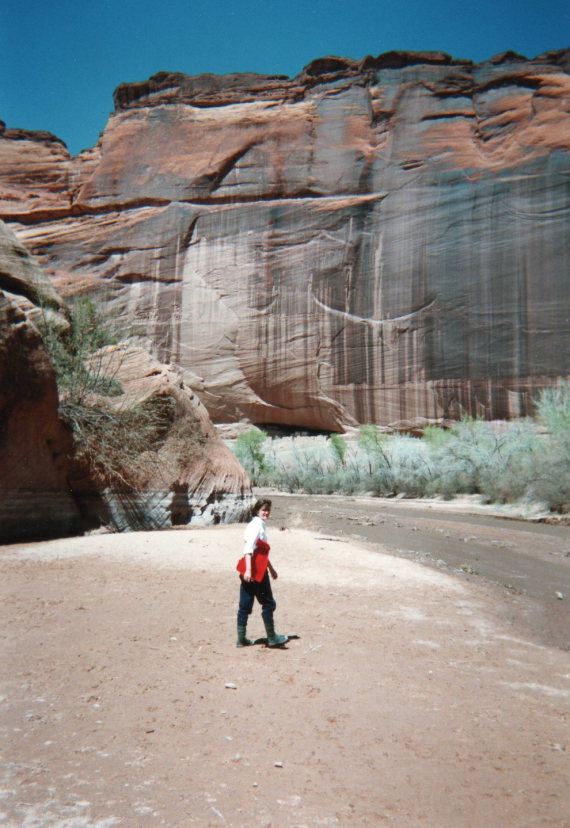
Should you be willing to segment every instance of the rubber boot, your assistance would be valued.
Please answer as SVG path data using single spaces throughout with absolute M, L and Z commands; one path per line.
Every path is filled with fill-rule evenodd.
M 237 641 L 236 646 L 239 647 L 249 646 L 253 645 L 253 641 L 246 637 L 246 627 L 238 625 L 237 630 Z
M 280 635 L 275 633 L 273 622 L 264 621 L 264 625 L 267 633 L 267 646 L 271 648 L 281 647 L 289 640 L 287 635 Z

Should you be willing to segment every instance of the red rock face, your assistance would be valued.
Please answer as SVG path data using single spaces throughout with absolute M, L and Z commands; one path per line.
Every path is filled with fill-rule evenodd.
M 96 150 L 73 159 L 51 138 L 5 133 L 0 139 L 0 205 L 22 240 L 37 255 L 61 292 L 91 291 L 147 343 L 159 360 L 176 365 L 218 421 L 247 417 L 254 421 L 336 430 L 361 421 L 387 424 L 419 418 L 455 418 L 467 413 L 497 420 L 529 413 L 534 391 L 570 373 L 568 335 L 570 87 L 568 52 L 558 52 L 531 61 L 509 52 L 478 66 L 438 53 L 391 53 L 358 61 L 331 57 L 313 61 L 297 79 L 251 75 L 189 77 L 164 73 L 138 84 L 122 85 L 115 93 L 116 109 Z
M 41 273 L 11 233 L 0 222 L 0 467 L 2 471 L 0 485 L 0 541 L 17 540 L 32 536 L 41 537 L 62 535 L 78 531 L 81 522 L 79 513 L 68 486 L 69 460 L 72 448 L 71 434 L 58 419 L 58 397 L 54 372 L 39 333 L 18 304 L 19 297 L 14 295 L 25 280 L 26 271 L 29 278 L 30 292 L 54 303 L 54 291 L 47 282 L 42 292 Z
M 76 192 L 84 177 L 88 176 L 94 159 L 99 156 L 96 150 L 83 153 L 76 159 L 71 158 L 63 142 L 48 132 L 32 132 L 24 130 L 1 128 L 0 135 L 2 170 L 0 177 L 0 202 L 2 206 L 2 218 L 7 221 L 15 219 L 33 223 L 69 214 Z

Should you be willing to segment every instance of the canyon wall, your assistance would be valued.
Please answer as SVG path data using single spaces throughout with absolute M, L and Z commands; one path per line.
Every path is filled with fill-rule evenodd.
M 396 424 L 469 415 L 498 419 L 529 414 L 536 391 L 570 374 L 570 252 L 570 50 L 529 59 L 509 52 L 478 65 L 440 53 L 391 53 L 357 61 L 334 57 L 315 60 L 296 78 L 247 74 L 225 76 L 160 73 L 141 83 L 120 85 L 115 92 L 115 108 L 97 146 L 72 158 L 55 136 L 6 128 L 0 136 L 0 214 L 38 259 L 63 297 L 89 292 L 161 361 L 177 367 L 217 422 L 240 420 L 337 431 L 358 423 Z

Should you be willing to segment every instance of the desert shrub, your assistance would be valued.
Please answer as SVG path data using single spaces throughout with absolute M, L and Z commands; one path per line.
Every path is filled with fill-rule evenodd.
M 423 437 L 422 439 L 431 450 L 436 450 L 443 447 L 451 435 L 450 431 L 444 428 L 432 425 L 429 425 L 424 428 Z
M 480 472 L 479 491 L 488 502 L 507 503 L 529 498 L 530 490 L 535 473 L 536 466 L 542 451 L 542 441 L 532 423 L 522 420 L 510 424 L 502 434 L 497 437 L 497 451 L 492 455 L 490 464 Z
M 420 497 L 425 495 L 433 476 L 433 468 L 429 454 L 429 444 L 417 438 L 405 435 L 392 437 L 389 442 L 390 469 L 392 489 L 391 494 L 404 494 L 410 497 Z
M 563 383 L 557 387 L 543 390 L 536 401 L 536 419 L 543 428 L 542 433 L 532 421 L 521 419 L 505 425 L 499 433 L 492 424 L 476 420 L 464 420 L 439 436 L 433 430 L 426 434 L 433 466 L 433 475 L 427 486 L 427 493 L 448 496 L 464 493 L 479 493 L 489 502 L 512 502 L 524 500 L 542 503 L 552 510 L 567 511 L 570 507 L 570 384 Z
M 385 451 L 386 443 L 389 438 L 379 430 L 377 426 L 373 424 L 364 424 L 359 427 L 358 444 L 367 457 L 371 458 L 372 461 L 376 462 L 380 459 L 387 464 L 389 464 L 389 460 Z
M 141 489 L 150 477 L 160 470 L 157 454 L 167 435 L 175 414 L 175 400 L 167 395 L 152 398 L 134 407 L 122 410 L 102 405 L 88 405 L 65 401 L 61 408 L 62 416 L 72 427 L 76 445 L 75 458 L 86 465 L 94 476 L 107 485 L 118 485 L 129 490 Z
M 266 440 L 266 436 L 254 439 L 248 449 L 256 464 L 257 480 L 285 491 L 321 494 L 348 494 L 368 492 L 380 496 L 403 494 L 414 497 L 477 494 L 489 502 L 540 501 L 553 510 L 570 511 L 570 385 L 566 384 L 543 392 L 537 401 L 537 416 L 542 432 L 531 420 L 519 420 L 500 427 L 477 419 L 465 419 L 446 430 L 435 427 L 426 428 L 423 439 L 386 434 L 373 425 L 361 425 L 357 441 L 334 435 L 330 437 L 294 437 Z
M 347 461 L 350 451 L 344 440 L 341 446 L 342 463 L 337 450 L 331 444 L 330 438 L 320 437 L 307 438 L 301 437 L 285 437 L 264 441 L 262 449 L 263 455 L 262 470 L 257 476 L 257 480 L 262 484 L 274 486 L 284 491 L 320 494 L 331 494 L 337 492 L 347 492 L 359 490 L 355 481 L 355 470 L 353 464 Z M 235 453 L 241 459 L 236 440 Z
M 122 391 L 120 384 L 106 369 L 104 353 L 101 349 L 108 345 L 118 343 L 118 334 L 113 320 L 101 314 L 92 300 L 87 297 L 81 297 L 70 305 L 69 327 L 64 328 L 54 318 L 47 310 L 39 317 L 38 326 L 56 374 L 56 379 L 60 398 L 65 397 L 67 401 L 79 404 L 90 394 L 101 394 L 107 396 L 121 395 Z M 98 352 L 100 353 L 99 359 L 91 360 L 88 367 L 85 360 Z
M 563 512 L 570 512 L 570 383 L 565 382 L 556 387 L 543 390 L 536 401 L 536 414 L 538 421 L 546 430 L 542 440 L 542 446 L 533 468 L 534 473 L 529 488 L 531 498 L 544 502 L 552 510 Z
M 545 451 L 541 454 L 540 459 L 535 469 L 534 477 L 528 488 L 528 499 L 542 503 L 551 510 L 562 513 L 570 513 L 570 474 L 568 466 L 570 458 L 559 453 L 555 445 L 548 442 Z
M 264 452 L 264 444 L 267 439 L 267 434 L 259 429 L 254 428 L 238 436 L 235 443 L 234 453 L 247 472 L 253 484 L 259 485 L 263 483 L 269 465 Z
M 481 494 L 488 502 L 510 502 L 528 497 L 529 486 L 540 449 L 540 441 L 535 429 L 530 422 L 523 420 L 507 425 L 500 432 L 489 423 L 480 420 L 464 419 L 439 437 L 430 432 L 427 441 L 430 451 L 431 476 L 426 485 L 426 493 L 451 497 L 456 494 Z
M 273 486 L 285 491 L 313 494 L 350 494 L 368 492 L 378 495 L 391 495 L 397 492 L 405 492 L 411 495 L 422 494 L 425 479 L 431 472 L 426 459 L 426 452 L 420 441 L 410 438 L 388 438 L 372 426 L 365 429 L 363 438 L 356 441 L 349 441 L 337 435 L 326 437 L 294 437 L 250 440 L 249 432 L 236 440 L 234 451 L 250 474 L 255 473 L 255 482 Z M 256 451 L 252 459 L 252 448 Z
M 364 424 L 359 427 L 358 444 L 362 483 L 363 489 L 377 495 L 383 495 L 392 494 L 394 487 L 394 482 L 391 457 L 388 448 L 390 438 L 382 432 L 374 424 Z
M 339 462 L 342 467 L 345 463 L 345 458 L 347 450 L 347 446 L 346 441 L 338 434 L 334 433 L 329 436 L 329 440 L 333 455 L 333 458 Z
M 498 445 L 496 437 L 485 422 L 466 418 L 452 427 L 447 434 L 445 439 L 431 440 L 431 456 L 433 464 L 433 475 L 427 489 L 429 494 L 441 494 L 449 498 L 458 493 L 468 494 L 480 492 L 482 477 L 495 462 Z
M 549 431 L 551 435 L 557 442 L 570 444 L 570 382 L 564 382 L 557 386 L 545 389 L 540 393 L 536 401 L 536 417 Z
M 334 468 L 335 462 L 329 446 L 323 439 L 318 438 L 310 439 L 303 438 L 297 439 L 293 438 L 281 444 L 277 453 L 277 463 L 274 469 L 274 478 L 279 488 L 294 492 L 302 492 L 316 494 L 332 494 L 334 484 L 329 478 L 329 471 Z

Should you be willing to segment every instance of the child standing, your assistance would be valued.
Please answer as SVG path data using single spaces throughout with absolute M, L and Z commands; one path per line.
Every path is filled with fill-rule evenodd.
M 261 614 L 267 634 L 268 647 L 281 647 L 288 641 L 288 636 L 275 634 L 273 616 L 276 606 L 269 577 L 277 579 L 278 575 L 268 558 L 270 546 L 267 542 L 266 524 L 271 512 L 271 500 L 261 499 L 256 502 L 252 510 L 253 517 L 247 526 L 244 535 L 245 544 L 243 554 L 237 566 L 240 577 L 239 609 L 237 615 L 237 647 L 249 646 L 254 643 L 245 636 L 248 618 L 252 611 L 255 599 L 261 604 Z

